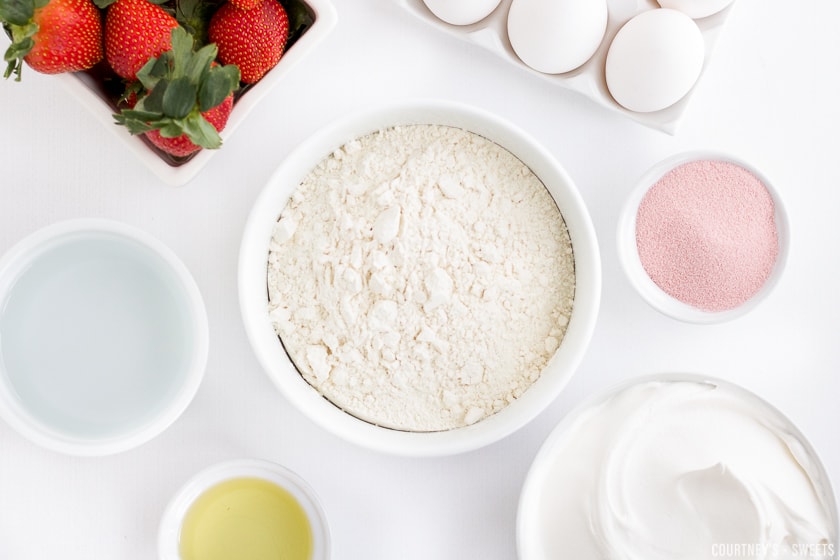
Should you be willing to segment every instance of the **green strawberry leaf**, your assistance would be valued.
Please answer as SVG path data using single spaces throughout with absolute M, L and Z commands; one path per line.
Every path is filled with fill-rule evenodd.
M 4 55 L 4 60 L 11 63 L 12 62 L 23 58 L 34 46 L 34 40 L 30 37 L 26 37 L 20 41 L 11 44 L 6 51 Z
M 115 115 L 116 118 L 139 120 L 145 122 L 149 122 L 159 120 L 162 116 L 162 114 L 145 110 L 125 109 L 119 114 Z
M 25 26 L 29 24 L 34 14 L 35 4 L 34 0 L 2 0 L 0 3 L 0 20 L 11 25 L 20 26 Z
M 120 114 L 113 114 L 116 124 L 125 125 L 130 134 L 135 135 L 147 132 L 156 128 L 151 123 L 160 118 L 161 114 L 132 110 L 123 110 Z
M 93 0 L 93 3 L 99 8 L 103 10 L 105 9 L 116 1 L 117 0 Z
M 203 46 L 209 43 L 208 33 L 209 23 L 212 16 L 221 4 L 227 0 L 177 0 L 175 16 L 179 23 L 191 33 L 193 34 L 197 45 Z
M 286 10 L 289 21 L 289 26 L 290 36 L 295 35 L 304 28 L 310 26 L 313 20 L 310 14 L 309 9 L 303 2 L 295 1 L 281 2 Z
M 135 108 L 139 110 L 149 111 L 161 114 L 164 114 L 164 104 L 163 99 L 170 83 L 164 81 L 160 81 L 157 86 L 146 95 L 138 100 Z
M 12 41 L 4 54 L 4 61 L 8 62 L 4 74 L 4 78 L 9 78 L 14 72 L 15 76 L 15 81 L 20 81 L 23 64 L 23 59 L 31 50 L 35 44 L 32 38 L 38 31 L 40 27 L 36 23 L 29 21 L 23 25 L 19 25 L 4 23 L 3 27 L 8 31 L 11 36 Z
M 140 82 L 136 81 L 132 81 L 124 85 L 124 87 L 117 100 L 117 107 L 128 106 L 132 105 L 132 98 L 133 100 L 133 108 L 136 107 L 138 98 L 145 92 L 144 88 Z
M 169 138 L 174 138 L 179 136 L 184 133 L 183 128 L 183 123 L 181 122 L 166 118 L 159 122 L 157 127 L 162 137 Z
M 193 143 L 204 148 L 213 149 L 219 148 L 222 143 L 220 135 L 213 125 L 208 122 L 205 118 L 198 113 L 194 113 L 183 122 L 183 130 Z
M 18 59 L 14 59 L 16 60 L 9 61 L 6 68 L 4 72 L 4 78 L 7 79 L 14 73 L 16 77 L 15 80 L 20 82 L 21 78 L 22 62 Z
M 172 61 L 173 77 L 179 77 L 183 75 L 183 70 L 189 62 L 193 54 L 193 38 L 186 30 L 180 27 L 172 28 L 171 38 L 172 46 L 171 52 L 172 54 Z
M 234 65 L 227 65 L 223 67 L 214 67 L 210 69 L 199 90 L 199 111 L 204 112 L 217 106 L 223 102 L 231 92 L 237 89 L 239 85 L 240 75 L 238 67 Z
M 136 135 L 143 134 L 150 131 L 155 128 L 146 123 L 142 121 L 136 120 L 127 120 L 119 124 L 124 124 L 131 135 Z
M 165 76 L 168 71 L 167 57 L 163 56 L 157 58 L 150 58 L 142 68 L 137 73 L 137 78 L 146 90 L 153 90 L 159 81 Z
M 196 105 L 197 87 L 187 77 L 183 76 L 171 81 L 163 94 L 162 99 L 163 112 L 168 116 L 177 119 L 181 119 L 187 117 Z
M 184 74 L 193 84 L 200 84 L 203 78 L 210 68 L 212 63 L 216 57 L 218 50 L 215 44 L 210 44 L 204 46 L 196 52 L 188 62 L 184 70 Z

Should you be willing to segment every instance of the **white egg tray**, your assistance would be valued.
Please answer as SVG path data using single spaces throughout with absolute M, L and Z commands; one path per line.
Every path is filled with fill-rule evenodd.
M 671 134 L 675 134 L 697 84 L 677 103 L 659 111 L 643 113 L 627 110 L 616 102 L 608 90 L 605 77 L 605 61 L 611 43 L 618 30 L 632 17 L 647 10 L 659 8 L 659 4 L 654 0 L 607 0 L 609 15 L 606 32 L 595 54 L 581 67 L 563 74 L 547 74 L 534 70 L 521 61 L 513 49 L 507 35 L 507 18 L 512 0 L 502 0 L 498 7 L 484 19 L 474 24 L 463 26 L 451 25 L 437 18 L 426 6 L 422 0 L 396 0 L 401 6 L 420 19 L 450 34 L 489 50 L 512 65 L 566 89 L 576 91 L 606 108 L 624 115 L 644 125 Z M 711 59 L 716 42 L 731 9 L 731 5 L 716 14 L 695 20 L 703 35 L 705 46 L 705 57 L 701 78 Z

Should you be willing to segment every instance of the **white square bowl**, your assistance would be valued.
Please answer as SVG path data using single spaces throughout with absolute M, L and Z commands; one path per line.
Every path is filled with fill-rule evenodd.
M 112 101 L 106 95 L 93 76 L 84 72 L 54 76 L 65 89 L 90 111 L 92 115 L 110 130 L 163 182 L 172 186 L 182 186 L 192 180 L 219 150 L 203 149 L 182 164 L 169 163 L 140 136 L 131 136 L 124 127 L 115 126 L 113 115 L 116 111 Z M 329 34 L 337 22 L 337 12 L 329 0 L 302 0 L 308 7 L 313 20 L 283 55 L 279 63 L 260 80 L 238 98 L 225 128 L 220 133 L 223 142 L 228 139 L 258 103 L 266 96 L 299 61 Z

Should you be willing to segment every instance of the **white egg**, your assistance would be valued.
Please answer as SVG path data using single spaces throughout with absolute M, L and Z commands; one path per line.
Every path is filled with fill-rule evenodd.
M 637 112 L 652 112 L 667 108 L 677 102 L 689 92 L 699 78 L 705 57 L 705 46 L 702 34 L 695 21 L 680 11 L 660 8 L 642 12 L 625 23 L 615 36 L 608 51 L 606 62 L 606 80 L 608 88 L 614 99 L 625 108 Z
M 602 41 L 607 26 L 608 12 L 606 0 L 512 0 L 507 22 L 508 34 L 511 44 L 518 57 L 528 66 L 540 72 L 554 74 L 567 72 L 579 67 L 592 57 Z
M 679 10 L 694 19 L 698 19 L 712 15 L 722 10 L 731 4 L 734 0 L 658 0 L 661 7 Z
M 497 8 L 501 0 L 424 0 L 425 4 L 434 15 L 445 22 L 455 25 L 467 25 L 475 23 L 486 17 Z

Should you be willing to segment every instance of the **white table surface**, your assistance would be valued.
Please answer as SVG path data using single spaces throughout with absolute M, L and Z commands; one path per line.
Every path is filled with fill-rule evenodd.
M 0 560 L 132 560 L 155 558 L 158 518 L 173 492 L 197 470 L 221 460 L 251 456 L 276 461 L 301 474 L 317 491 L 329 518 L 335 560 L 514 559 L 517 498 L 531 460 L 554 425 L 583 397 L 640 374 L 674 371 L 700 372 L 736 382 L 764 397 L 788 415 L 817 448 L 836 487 L 840 485 L 840 264 L 837 227 L 840 204 L 840 32 L 840 1 L 737 0 L 676 137 L 651 130 L 499 61 L 487 52 L 426 26 L 387 0 L 334 0 L 340 20 L 334 32 L 275 88 L 195 180 L 180 189 L 164 185 L 80 105 L 44 76 L 25 69 L 23 83 L 0 83 L 3 122 L 0 131 L 0 252 L 39 227 L 73 217 L 108 217 L 136 225 L 165 241 L 191 269 L 206 301 L 212 338 L 206 377 L 194 401 L 178 422 L 156 439 L 130 452 L 103 458 L 72 458 L 38 448 L 0 422 Z M 288 405 L 258 365 L 241 324 L 236 294 L 237 246 L 252 202 L 276 166 L 295 145 L 337 116 L 406 96 L 459 100 L 499 114 L 529 132 L 553 152 L 577 183 L 590 210 L 601 243 L 604 283 L 600 318 L 586 358 L 562 396 L 533 422 L 500 442 L 464 455 L 431 459 L 410 459 L 369 452 L 326 433 Z M 618 264 L 614 239 L 618 211 L 640 173 L 662 158 L 693 147 L 731 150 L 763 169 L 784 194 L 793 234 L 788 270 L 774 293 L 754 313 L 714 327 L 681 324 L 654 311 L 633 291 Z

